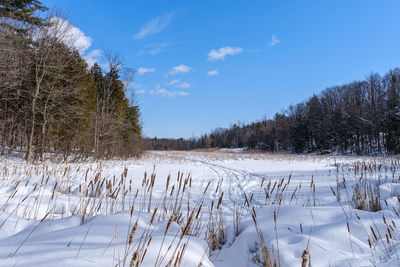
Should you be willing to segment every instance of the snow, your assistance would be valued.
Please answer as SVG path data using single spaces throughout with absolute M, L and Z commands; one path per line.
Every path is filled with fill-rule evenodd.
M 266 246 L 280 266 L 301 266 L 303 250 L 309 249 L 312 266 L 392 266 L 400 264 L 400 234 L 396 227 L 400 225 L 399 210 L 400 187 L 398 167 L 400 162 L 395 158 L 320 156 L 311 155 L 303 156 L 249 153 L 235 150 L 224 150 L 211 152 L 150 152 L 140 159 L 71 163 L 27 163 L 15 157 L 0 160 L 0 266 L 128 266 L 135 252 L 140 253 L 141 266 L 165 266 L 170 260 L 180 258 L 180 266 L 249 266 L 261 266 L 261 243 L 251 214 L 254 213 Z M 376 212 L 355 209 L 352 205 L 354 184 L 362 180 L 364 186 L 377 185 L 382 209 Z M 216 229 L 224 229 L 216 250 L 211 249 L 212 233 L 222 234 Z M 129 235 L 136 222 L 138 227 L 130 245 Z M 191 215 L 192 219 L 188 232 L 184 232 Z

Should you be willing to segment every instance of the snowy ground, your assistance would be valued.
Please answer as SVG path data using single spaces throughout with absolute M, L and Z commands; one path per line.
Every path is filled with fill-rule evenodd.
M 309 249 L 312 266 L 394 266 L 400 264 L 399 202 L 400 193 L 399 172 L 399 160 L 395 158 L 382 158 L 254 154 L 225 150 L 210 152 L 150 152 L 139 160 L 74 163 L 52 163 L 28 164 L 18 158 L 2 159 L 0 163 L 0 266 L 129 266 L 133 261 L 142 266 L 174 266 L 263 266 L 262 246 L 266 247 L 278 266 L 301 266 L 303 250 Z M 355 209 L 353 202 L 368 207 L 374 203 L 381 204 L 378 212 Z M 361 194 L 353 193 L 356 183 Z

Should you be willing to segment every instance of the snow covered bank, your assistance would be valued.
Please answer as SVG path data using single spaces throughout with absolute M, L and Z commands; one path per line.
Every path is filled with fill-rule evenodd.
M 397 227 L 400 223 L 399 215 L 398 160 L 394 158 L 303 156 L 222 152 L 152 152 L 138 160 L 57 164 L 53 163 L 29 164 L 17 159 L 3 159 L 0 166 L 0 180 L 0 266 L 129 266 L 133 261 L 141 266 L 164 266 L 168 264 L 182 266 L 258 266 L 263 264 L 262 249 L 264 245 L 279 266 L 301 266 L 303 251 L 308 248 L 313 266 L 391 266 L 399 264 L 400 236 Z M 369 209 L 372 203 L 381 208 L 376 212 L 355 209 L 356 204 Z

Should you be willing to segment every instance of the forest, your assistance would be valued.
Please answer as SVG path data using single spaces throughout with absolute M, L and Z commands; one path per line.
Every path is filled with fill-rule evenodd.
M 24 1 L 14 1 L 0 0 L 1 25 L 0 30 L 0 153 L 9 155 L 17 151 L 22 152 L 26 159 L 42 159 L 45 154 L 65 158 L 72 154 L 77 158 L 92 156 L 96 158 L 127 157 L 139 155 L 142 151 L 141 138 L 140 111 L 133 95 L 128 92 L 129 83 L 133 80 L 133 71 L 123 66 L 123 60 L 114 52 L 107 53 L 107 63 L 100 66 L 96 63 L 90 68 L 80 53 L 73 36 L 69 33 L 71 26 L 57 11 L 50 11 L 39 1 L 34 0 Z
M 164 150 L 184 150 L 215 147 L 226 148 L 243 148 L 274 152 L 309 153 L 330 153 L 335 152 L 343 154 L 398 154 L 400 150 L 400 69 L 395 68 L 382 76 L 376 73 L 369 74 L 363 81 L 355 81 L 347 84 L 330 87 L 302 102 L 288 107 L 285 112 L 278 113 L 271 119 L 265 119 L 248 124 L 238 123 L 231 125 L 228 129 L 218 128 L 213 131 L 198 138 L 172 140 L 168 139 L 146 139 L 146 144 L 153 149 Z

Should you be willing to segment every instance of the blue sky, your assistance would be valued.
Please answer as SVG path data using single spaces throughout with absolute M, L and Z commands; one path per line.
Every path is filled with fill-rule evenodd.
M 89 61 L 102 61 L 102 51 L 114 50 L 124 58 L 125 65 L 136 69 L 135 87 L 137 102 L 141 107 L 144 135 L 151 137 L 185 137 L 198 136 L 218 127 L 226 127 L 235 122 L 249 122 L 272 116 L 276 113 L 315 94 L 327 87 L 361 79 L 371 72 L 383 73 L 390 69 L 400 65 L 400 0 L 310 0 L 306 1 L 292 0 L 236 1 L 181 0 L 111 1 L 45 0 L 44 4 L 51 7 L 56 6 L 65 11 L 71 23 L 80 29 L 90 44 L 84 54 Z

